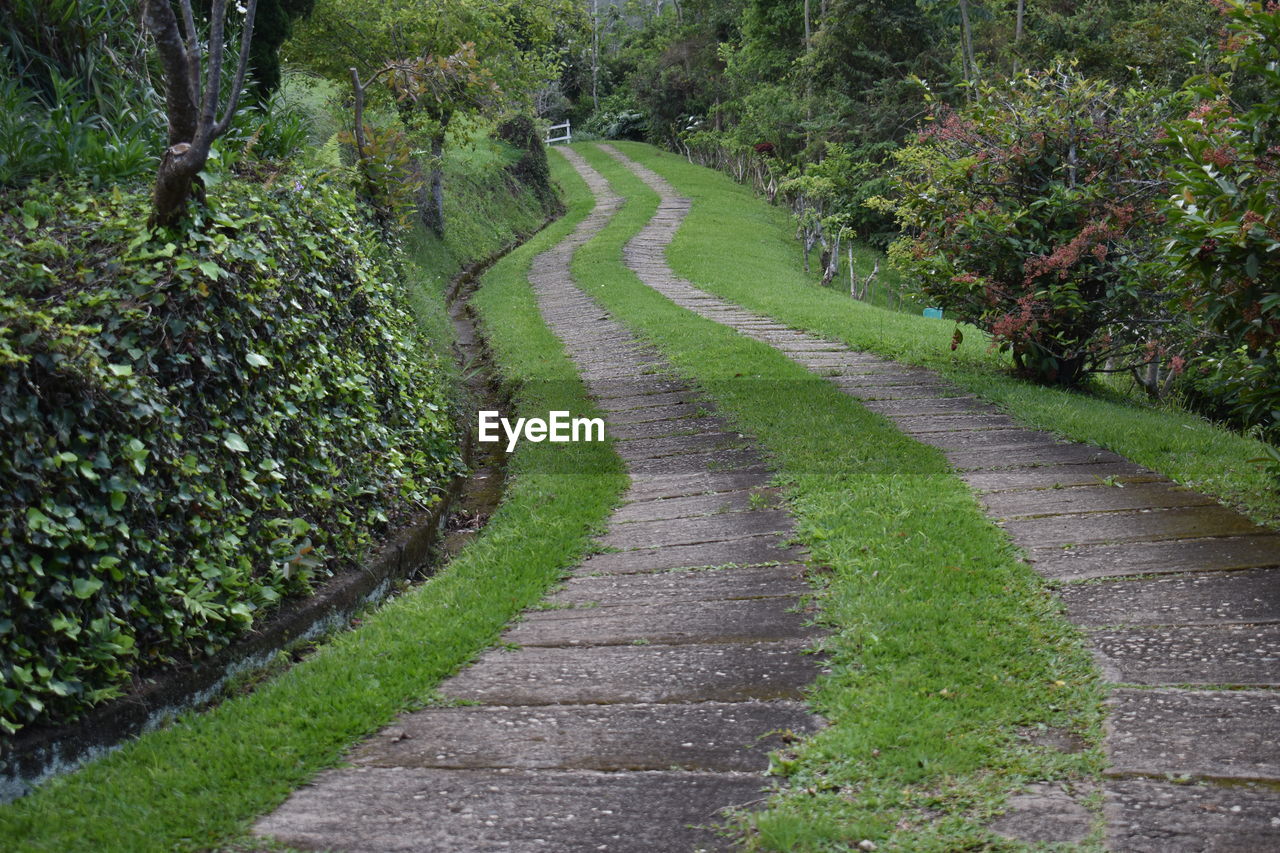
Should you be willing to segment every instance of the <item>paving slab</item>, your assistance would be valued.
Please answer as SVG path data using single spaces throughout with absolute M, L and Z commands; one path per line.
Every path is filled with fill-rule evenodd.
M 856 362 L 830 360 L 816 363 L 812 360 L 802 356 L 794 359 L 803 366 L 817 373 L 836 380 L 836 384 L 843 388 L 870 391 L 891 387 L 936 387 L 941 390 L 954 391 L 954 386 L 926 384 L 932 378 L 927 372 L 895 371 L 879 371 L 872 373 L 863 372 L 865 367 Z
M 624 496 L 625 501 L 630 502 L 742 490 L 764 486 L 773 480 L 773 473 L 761 464 L 739 468 L 681 473 L 646 473 L 632 472 L 630 487 Z
M 653 573 L 570 578 L 561 589 L 546 600 L 550 603 L 560 605 L 595 605 L 601 607 L 628 605 L 636 602 L 719 601 L 749 598 L 800 596 L 813 591 L 804 578 L 805 567 L 800 564 L 666 571 Z
M 1104 811 L 1108 825 L 1107 842 L 1109 849 L 1134 853 L 1262 853 L 1280 849 L 1280 792 L 1263 786 L 1241 785 L 1227 787 L 1187 784 L 1150 780 L 1117 780 L 1106 783 Z
M 488 706 L 430 709 L 406 715 L 360 746 L 348 760 L 359 766 L 474 769 L 495 768 L 619 771 L 658 770 L 764 771 L 768 765 L 768 753 L 783 746 L 785 734 L 817 731 L 818 721 L 801 702 L 776 702 L 512 707 Z
M 728 843 L 711 829 L 725 808 L 753 804 L 766 796 L 764 782 L 758 774 L 666 772 L 605 773 L 504 770 L 445 770 L 366 767 L 324 773 L 315 784 L 298 790 L 278 811 L 258 822 L 253 830 L 298 849 L 424 853 L 497 853 L 609 851 L 613 853 L 729 849 Z
M 749 510 L 696 517 L 632 522 L 615 526 L 599 540 L 606 546 L 623 549 L 650 548 L 672 545 L 683 545 L 734 540 L 765 534 L 790 532 L 794 526 L 789 514 L 781 510 Z
M 1280 535 L 1266 534 L 1112 545 L 1084 546 L 1066 549 L 1057 546 L 1029 549 L 1029 558 L 1034 568 L 1042 575 L 1053 580 L 1071 581 L 1130 575 L 1216 571 L 1280 566 Z
M 1168 628 L 1133 628 L 1090 632 L 1090 640 L 1097 661 L 1107 680 L 1118 683 L 1150 685 L 1280 686 L 1280 625 L 1254 626 L 1203 626 Z
M 618 396 L 599 399 L 601 407 L 611 414 L 616 413 L 623 413 L 636 410 L 668 407 L 693 404 L 697 403 L 697 396 L 687 387 L 680 390 L 663 393 L 640 393 L 627 396 Z M 612 382 L 598 390 L 594 388 L 589 389 L 593 396 L 599 397 L 601 392 L 617 383 Z
M 919 435 L 937 432 L 972 430 L 1019 429 L 1026 427 L 1004 414 L 980 414 L 948 413 L 928 416 L 898 416 L 893 419 L 896 426 L 904 432 L 911 435 Z
M 1129 483 L 1128 484 L 1066 487 L 1058 489 L 1041 489 L 1009 490 L 984 494 L 981 499 L 991 514 L 999 518 L 1012 518 L 1042 515 L 1214 505 L 1214 501 L 1203 494 L 1166 483 Z
M 604 401 L 611 401 L 615 398 L 627 399 L 647 395 L 665 395 L 675 393 L 684 393 L 688 391 L 687 383 L 661 375 L 617 380 L 604 384 L 598 389 L 593 389 L 593 395 Z M 607 347 L 600 355 L 608 354 Z M 610 408 L 607 402 L 603 407 Z
M 1246 780 L 1280 782 L 1280 695 L 1273 691 L 1211 691 L 1119 689 L 1109 699 L 1107 748 L 1112 765 L 1109 772 L 1116 775 L 1185 776 L 1223 780 Z
M 1208 506 L 1138 511 L 1072 514 L 1005 521 L 1002 525 L 1016 544 L 1026 548 L 1049 546 L 1096 544 L 1255 534 L 1263 530 L 1234 510 L 1214 504 Z
M 964 471 L 991 468 L 1006 468 L 1033 465 L 1120 463 L 1126 461 L 1110 451 L 1073 443 L 1061 443 L 1035 447 L 1000 449 L 960 450 L 947 452 L 948 459 L 957 470 Z
M 1127 462 L 1114 463 L 1054 464 L 1026 465 L 1009 469 L 973 470 L 962 473 L 962 477 L 975 491 L 990 492 L 1005 490 L 1046 489 L 1090 485 L 1099 485 L 1109 482 L 1128 484 L 1160 481 L 1167 482 L 1163 477 L 1143 467 Z
M 753 447 L 733 448 L 735 449 L 702 451 L 674 456 L 629 460 L 628 471 L 634 474 L 669 474 L 692 473 L 740 468 L 763 464 L 763 455 Z
M 925 398 L 910 400 L 888 400 L 866 401 L 861 404 L 869 410 L 891 417 L 898 416 L 915 416 L 937 414 L 996 414 L 1000 411 L 994 406 L 973 396 L 955 396 L 953 397 Z
M 821 671 L 816 656 L 802 654 L 807 642 L 802 641 L 689 645 L 607 646 L 575 648 L 526 648 L 515 651 L 494 650 L 484 654 L 479 661 L 444 683 L 441 692 L 450 697 L 489 704 L 520 705 L 650 703 L 710 701 L 731 702 L 801 698 L 803 690 Z
M 854 380 L 836 380 L 835 384 L 851 396 L 860 400 L 873 401 L 903 401 L 921 399 L 927 399 L 931 401 L 953 397 L 959 399 L 967 399 L 961 390 L 949 385 L 922 382 L 918 384 L 899 385 L 895 384 L 880 386 L 859 383 Z
M 606 418 L 606 434 L 623 446 L 631 440 L 679 435 L 695 435 L 707 432 L 733 432 L 732 426 L 725 418 L 706 416 L 641 422 L 632 424 L 611 424 Z
M 653 499 L 630 502 L 619 508 L 611 518 L 611 523 L 619 524 L 628 522 L 686 518 L 777 507 L 780 501 L 778 489 L 764 487 L 753 489 L 743 489 L 716 493 Z
M 802 601 L 774 598 L 746 598 L 735 600 L 703 600 L 622 605 L 596 608 L 559 609 L 527 613 L 522 621 L 504 633 L 503 641 L 529 647 L 552 647 L 622 645 L 640 643 L 669 645 L 695 643 L 722 643 L 790 640 L 810 633 L 811 613 L 802 612 Z
M 920 442 L 948 451 L 1002 450 L 1012 448 L 1041 448 L 1054 445 L 1059 440 L 1050 433 L 1025 429 L 1014 429 L 966 431 L 952 431 L 928 433 L 917 436 Z
M 1263 570 L 1118 580 L 1101 583 L 1072 585 L 1060 591 L 1069 619 L 1076 624 L 1088 627 L 1134 625 L 1253 624 L 1280 621 L 1280 569 Z
M 991 831 L 1001 836 L 1032 844 L 1073 844 L 1083 841 L 1093 829 L 1093 814 L 1082 802 L 1084 792 L 1076 793 L 1064 790 L 1062 786 L 1049 784 L 1031 784 L 1023 792 L 1010 797 L 1001 816 L 990 824 Z
M 613 427 L 657 421 L 665 422 L 677 419 L 705 416 L 713 411 L 709 404 L 684 402 L 670 405 L 654 406 L 631 409 L 624 411 L 606 411 L 605 416 L 607 434 Z
M 765 535 L 715 543 L 708 543 L 609 553 L 594 555 L 581 563 L 573 574 L 586 575 L 605 573 L 627 573 L 709 566 L 749 566 L 776 563 L 792 563 L 802 561 L 805 555 L 799 548 L 783 545 L 777 535 Z
M 742 434 L 730 432 L 704 432 L 699 434 L 636 439 L 616 444 L 615 451 L 626 461 L 692 453 L 750 447 Z

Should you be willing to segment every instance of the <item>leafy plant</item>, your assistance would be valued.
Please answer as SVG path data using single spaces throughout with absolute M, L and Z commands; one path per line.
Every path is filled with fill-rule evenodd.
M 1168 125 L 1168 142 L 1173 158 L 1173 194 L 1163 209 L 1169 224 L 1167 262 L 1177 308 L 1192 315 L 1196 335 L 1191 344 L 1200 352 L 1192 361 L 1189 377 L 1192 387 L 1237 423 L 1258 428 L 1271 440 L 1280 439 L 1280 293 L 1275 286 L 1280 273 L 1280 56 L 1280 12 L 1273 4 L 1220 0 L 1228 29 L 1222 47 L 1231 73 L 1203 78 L 1192 88 L 1198 102 L 1185 117 Z
M 901 196 L 895 210 L 909 235 L 894 245 L 893 259 L 918 276 L 930 301 L 990 334 L 997 348 L 1011 350 L 1017 368 L 1043 382 L 1072 386 L 1111 358 L 1145 347 L 1165 319 L 1141 268 L 1153 202 L 1163 186 L 1149 165 L 1164 104 L 1148 90 L 1118 88 L 1083 78 L 1065 66 L 1044 73 L 1023 75 L 1008 85 L 979 87 L 973 104 L 959 111 L 937 106 L 931 126 L 897 156 Z
M 150 201 L 145 191 L 46 185 L 7 194 L 0 219 L 0 548 L 0 730 L 13 732 L 32 723 L 64 721 L 114 694 L 138 668 L 212 653 L 250 627 L 260 612 L 360 556 L 371 538 L 405 512 L 431 505 L 458 464 L 444 381 L 402 298 L 399 269 L 354 207 L 354 199 L 326 173 L 275 175 L 270 186 L 228 179 L 210 187 L 210 203 L 182 245 L 156 237 L 143 225 Z

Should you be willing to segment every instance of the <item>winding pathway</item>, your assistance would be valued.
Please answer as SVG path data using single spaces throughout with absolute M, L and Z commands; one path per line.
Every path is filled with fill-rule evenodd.
M 534 260 L 530 276 L 544 320 L 560 338 L 603 411 L 632 482 L 602 541 L 615 550 L 583 560 L 565 586 L 503 635 L 502 644 L 441 686 L 444 695 L 471 704 L 410 713 L 353 751 L 349 767 L 326 772 L 257 824 L 254 832 L 300 849 L 386 851 L 671 851 L 720 848 L 728 842 L 713 830 L 724 808 L 749 807 L 766 797 L 768 753 L 792 733 L 811 732 L 817 724 L 799 700 L 821 664 L 805 651 L 815 639 L 800 605 L 807 591 L 800 552 L 786 545 L 793 524 L 768 486 L 770 472 L 751 442 L 714 414 L 712 405 L 671 374 L 657 352 L 637 340 L 571 283 L 572 254 L 604 228 L 620 203 L 601 176 L 572 151 L 564 152 L 595 194 L 596 207 L 569 237 Z
M 662 176 L 607 145 L 599 145 L 660 195 L 656 215 L 625 249 L 625 261 L 643 282 L 682 307 L 764 342 L 835 385 L 921 442 L 940 448 L 1040 574 L 1057 584 L 1069 618 L 1086 631 L 1095 658 L 1111 687 L 1105 745 L 1111 763 L 1104 789 L 1108 847 L 1128 851 L 1259 851 L 1280 849 L 1280 649 L 1280 537 L 1213 501 L 1101 448 L 1068 441 L 1025 427 L 929 371 L 874 356 L 801 331 L 714 296 L 673 274 L 664 253 L 691 207 Z M 1031 841 L 1075 841 L 1087 835 L 1091 815 L 1066 792 L 1037 787 L 1010 802 L 1010 814 L 993 829 Z

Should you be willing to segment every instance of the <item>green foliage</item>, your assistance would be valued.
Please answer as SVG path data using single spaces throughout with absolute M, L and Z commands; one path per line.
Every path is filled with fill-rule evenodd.
M 95 183 L 109 183 L 136 176 L 154 168 L 156 152 L 163 146 L 164 124 L 159 98 L 148 82 L 147 54 L 133 35 L 137 29 L 126 4 L 113 0 L 16 0 L 0 7 L 0 189 L 55 175 L 74 176 Z
M 898 155 L 901 198 L 896 210 L 909 235 L 895 246 L 894 259 L 919 277 L 924 294 L 952 315 L 989 333 L 998 347 L 1011 350 L 1017 366 L 1041 381 L 1072 385 L 1111 358 L 1147 343 L 1160 321 L 1158 303 L 1140 271 L 1152 203 L 1163 184 L 1151 178 L 1155 132 L 1165 106 L 1147 90 L 1120 90 L 1061 67 L 1042 74 L 1024 75 L 1006 86 L 981 86 L 973 103 L 958 113 L 942 107 L 930 128 Z
M 554 76 L 556 53 L 553 40 L 558 20 L 574 18 L 577 6 L 568 0 L 550 0 L 535 4 L 504 0 L 395 0 L 373 4 L 359 0 L 316 0 L 313 12 L 297 24 L 294 36 L 286 47 L 286 60 L 338 81 L 346 82 L 350 66 L 358 68 L 364 76 L 391 61 L 452 54 L 466 43 L 472 43 L 480 63 L 491 70 L 500 89 L 513 97 L 520 97 Z
M 1280 11 L 1264 11 L 1259 3 L 1223 2 L 1230 33 L 1223 47 L 1233 74 L 1202 79 L 1194 89 L 1199 104 L 1183 119 L 1168 125 L 1175 191 L 1165 209 L 1168 220 L 1168 265 L 1178 306 L 1191 314 L 1198 334 L 1188 345 L 1193 353 L 1189 383 L 1213 410 L 1276 441 L 1280 439 L 1280 294 L 1275 286 L 1280 274 L 1280 69 Z
M 418 203 L 426 182 L 415 158 L 408 135 L 399 127 L 364 124 L 364 157 L 356 164 L 362 181 L 364 201 L 370 206 L 374 218 L 384 226 L 394 231 L 408 229 L 419 214 Z M 338 141 L 345 145 L 354 145 L 354 133 L 344 130 L 338 133 Z
M 600 138 L 641 140 L 647 136 L 650 126 L 648 118 L 625 93 L 616 93 L 601 102 L 600 108 L 593 113 L 583 126 L 583 130 Z
M 45 185 L 8 196 L 0 223 L 0 446 L 0 661 L 0 726 L 9 733 L 31 723 L 63 721 L 115 693 L 139 667 L 210 654 L 252 625 L 256 613 L 349 562 L 401 512 L 432 505 L 457 464 L 443 387 L 399 291 L 399 271 L 328 175 L 299 173 L 262 184 L 225 180 L 211 187 L 209 207 L 189 233 L 151 233 L 143 227 L 149 199 L 144 192 Z

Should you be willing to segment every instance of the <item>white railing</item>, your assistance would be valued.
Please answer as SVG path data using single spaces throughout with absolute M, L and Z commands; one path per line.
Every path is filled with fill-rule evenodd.
M 560 142 L 572 142 L 572 136 L 569 120 L 564 123 L 550 126 L 547 130 L 544 139 L 544 143 L 548 145 Z M 563 135 L 557 136 L 553 135 L 558 131 L 562 131 Z

